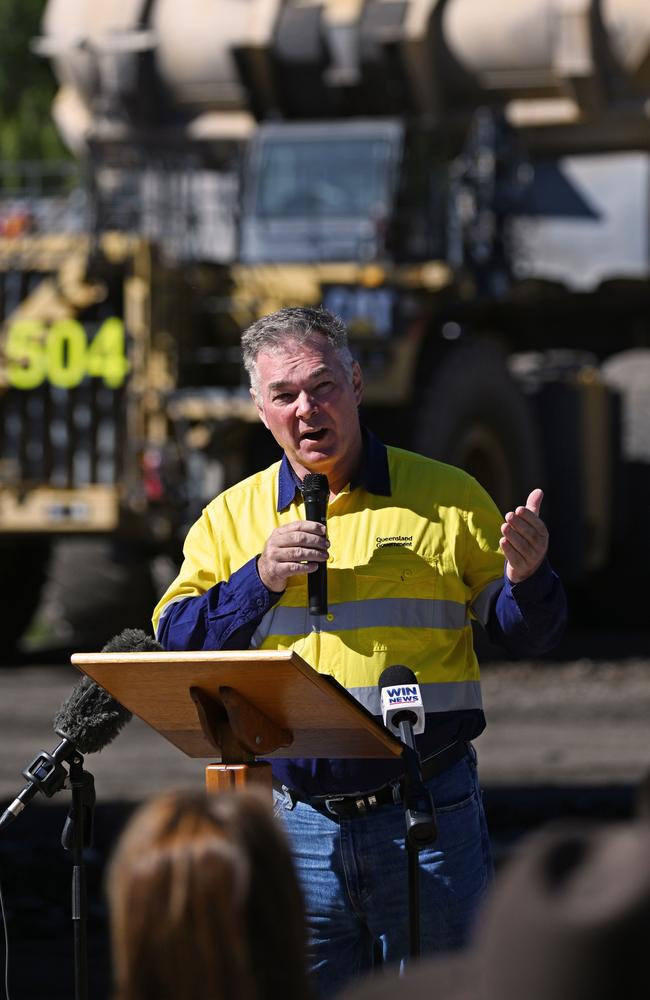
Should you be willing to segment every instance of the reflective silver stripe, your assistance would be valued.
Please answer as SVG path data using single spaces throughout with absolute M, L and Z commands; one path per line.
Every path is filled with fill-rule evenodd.
M 479 593 L 472 604 L 471 609 L 480 623 L 485 626 L 489 617 L 490 607 L 494 598 L 503 587 L 503 577 L 490 582 Z
M 479 681 L 461 681 L 458 682 L 420 683 L 420 690 L 425 712 L 443 712 L 476 709 L 482 709 L 481 689 Z M 349 692 L 369 711 L 375 715 L 381 715 L 381 706 L 379 690 L 377 686 L 367 687 L 350 688 Z
M 265 614 L 250 640 L 250 648 L 258 648 L 269 635 L 292 635 L 305 636 L 314 631 L 319 631 L 317 624 L 325 620 L 324 616 L 310 616 L 307 608 L 293 608 L 280 606 L 272 608 Z M 291 626 L 291 631 L 285 631 L 284 626 L 290 622 Z M 281 620 L 279 617 L 282 612 Z
M 263 618 L 254 635 L 253 642 L 259 644 L 267 635 L 305 635 L 313 631 L 336 632 L 364 628 L 390 627 L 403 628 L 414 628 L 463 629 L 468 621 L 466 605 L 453 601 L 410 598 L 385 598 L 379 599 L 331 604 L 328 616 L 313 617 L 309 615 L 306 608 L 296 608 L 281 605 L 272 609 Z

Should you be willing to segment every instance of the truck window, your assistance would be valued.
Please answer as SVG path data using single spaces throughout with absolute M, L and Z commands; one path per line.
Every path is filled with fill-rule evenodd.
M 391 195 L 392 165 L 392 144 L 382 139 L 363 139 L 355 141 L 347 138 L 340 141 L 333 140 L 269 141 L 263 147 L 257 191 L 256 214 L 263 218 L 287 218 L 319 215 L 370 216 L 386 213 Z

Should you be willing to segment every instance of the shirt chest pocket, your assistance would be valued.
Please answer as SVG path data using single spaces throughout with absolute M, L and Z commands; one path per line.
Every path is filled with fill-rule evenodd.
M 357 586 L 357 597 L 408 596 L 433 597 L 440 588 L 441 572 L 438 559 L 424 557 L 409 549 L 396 547 L 375 550 L 368 563 L 354 566 L 354 573 Z
M 359 644 L 371 655 L 383 650 L 393 657 L 394 662 L 412 662 L 414 654 L 421 653 L 431 642 L 431 629 L 436 627 L 436 611 L 440 603 L 437 597 L 441 590 L 441 574 L 437 561 L 425 558 L 410 550 L 395 547 L 376 550 L 368 564 L 354 566 L 356 589 L 356 624 Z

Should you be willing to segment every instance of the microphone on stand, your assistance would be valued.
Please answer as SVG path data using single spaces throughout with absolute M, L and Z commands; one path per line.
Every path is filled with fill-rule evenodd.
M 51 753 L 41 751 L 22 772 L 27 784 L 0 817 L 0 830 L 12 822 L 39 791 L 50 797 L 63 788 L 68 773 L 65 767 L 77 753 L 86 754 L 98 752 L 110 743 L 132 717 L 131 713 L 88 676 L 84 676 L 61 706 L 53 720 L 54 730 L 61 740 Z M 103 647 L 102 652 L 130 652 L 163 651 L 163 646 L 139 629 L 125 629 Z
M 415 742 L 415 736 L 425 732 L 425 713 L 419 685 L 413 671 L 404 665 L 394 665 L 385 669 L 379 677 L 379 685 L 383 722 L 388 729 L 399 737 L 404 745 L 403 757 L 405 765 L 404 796 L 407 837 L 410 846 L 416 851 L 434 841 L 438 835 L 433 800 L 422 780 L 419 755 Z
M 379 679 L 383 724 L 409 746 L 414 745 L 412 736 L 424 733 L 425 715 L 419 684 L 413 671 L 404 665 L 394 665 L 384 669 Z
M 327 475 L 315 473 L 309 473 L 303 478 L 302 489 L 307 519 L 326 525 L 326 516 L 329 497 L 329 487 Z M 326 563 L 319 563 L 317 569 L 308 575 L 308 589 L 309 615 L 327 615 L 327 568 Z

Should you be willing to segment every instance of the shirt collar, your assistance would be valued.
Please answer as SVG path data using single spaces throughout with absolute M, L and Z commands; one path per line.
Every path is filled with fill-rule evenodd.
M 350 483 L 350 488 L 363 487 L 370 493 L 383 496 L 391 496 L 391 485 L 386 445 L 363 426 L 362 431 L 362 455 L 358 471 Z M 294 500 L 296 493 L 301 487 L 301 481 L 284 453 L 279 470 L 277 506 L 278 513 L 287 508 Z

